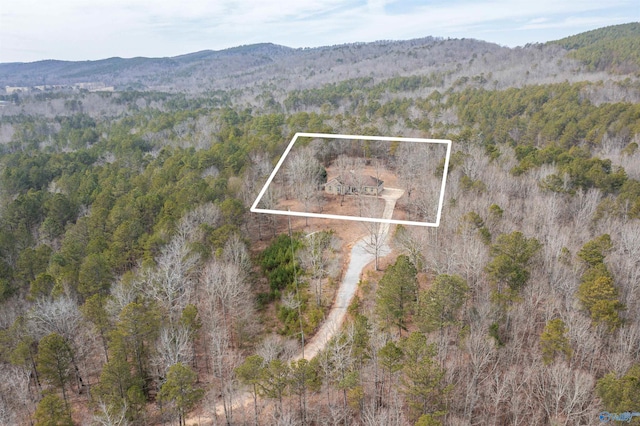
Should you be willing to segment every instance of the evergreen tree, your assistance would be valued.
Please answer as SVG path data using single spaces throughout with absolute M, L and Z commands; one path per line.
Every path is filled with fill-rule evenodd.
M 416 299 L 417 285 L 417 270 L 406 255 L 399 256 L 394 264 L 388 267 L 379 283 L 376 298 L 376 310 L 381 319 L 386 323 L 387 327 L 392 326 L 397 326 L 399 334 L 406 329 L 406 317 L 413 310 L 413 306 Z
M 106 361 L 109 361 L 108 350 L 108 342 L 107 337 L 108 333 L 112 328 L 111 320 L 106 308 L 107 297 L 100 294 L 95 294 L 88 298 L 80 309 L 85 319 L 91 322 L 100 336 L 105 354 Z
M 623 324 L 619 312 L 627 308 L 620 302 L 617 288 L 614 285 L 613 280 L 609 274 L 603 274 L 590 278 L 584 279 L 578 290 L 578 297 L 585 309 L 589 312 L 594 324 L 606 324 L 611 331 Z
M 40 376 L 37 365 L 37 349 L 38 343 L 35 339 L 29 332 L 28 323 L 23 316 L 19 316 L 9 328 L 5 330 L 0 330 L 0 360 L 23 367 L 26 371 L 30 371 L 30 375 L 33 377 L 38 388 L 40 388 L 41 384 Z
M 134 362 L 137 377 L 145 383 L 143 390 L 146 395 L 149 387 L 146 384 L 149 378 L 148 367 L 148 362 L 151 356 L 155 341 L 159 331 L 160 321 L 160 313 L 155 304 L 151 303 L 132 302 L 123 308 L 119 316 L 119 320 L 114 331 L 122 342 L 122 350 L 129 354 Z
M 620 413 L 631 410 L 640 411 L 632 407 L 640 407 L 640 364 L 635 364 L 628 370 L 624 376 L 618 378 L 615 372 L 609 373 L 597 382 L 596 390 L 598 395 L 601 399 L 604 406 L 608 411 Z M 635 418 L 632 420 L 640 425 L 640 419 Z
M 95 398 L 102 401 L 111 409 L 118 411 L 126 408 L 128 418 L 132 419 L 136 417 L 139 412 L 143 407 L 145 400 L 143 389 L 143 383 L 140 377 L 133 375 L 131 365 L 127 361 L 124 349 L 116 347 L 122 344 L 112 341 L 110 346 L 111 354 L 109 361 L 103 367 L 98 384 L 94 388 L 92 393 Z
M 561 319 L 555 319 L 548 321 L 540 337 L 540 345 L 543 357 L 544 364 L 551 364 L 557 355 L 563 355 L 567 361 L 571 358 L 573 351 L 570 345 L 569 339 L 566 334 L 568 331 L 564 323 Z
M 180 324 L 188 330 L 194 356 L 193 358 L 194 368 L 197 368 L 197 355 L 196 341 L 199 331 L 203 325 L 197 307 L 193 304 L 188 304 L 183 310 L 180 320 Z
M 469 288 L 464 279 L 459 276 L 442 274 L 437 276 L 432 287 L 419 295 L 419 308 L 417 314 L 421 330 L 428 333 L 437 330 L 441 330 L 447 326 L 456 325 L 458 318 L 458 313 L 468 297 Z
M 288 364 L 278 359 L 273 359 L 266 367 L 264 375 L 264 379 L 261 386 L 262 390 L 262 394 L 268 398 L 278 400 L 278 413 L 282 413 L 283 401 L 289 381 L 290 369 Z
M 178 413 L 179 423 L 181 426 L 186 424 L 185 413 L 204 397 L 204 391 L 194 387 L 197 377 L 196 373 L 188 366 L 186 366 L 181 363 L 177 363 L 170 367 L 167 376 L 166 381 L 162 386 L 159 395 L 159 400 L 170 402 L 174 404 Z
M 510 234 L 503 234 L 498 237 L 496 243 L 491 246 L 492 261 L 487 265 L 486 270 L 488 274 L 493 288 L 492 297 L 498 304 L 506 305 L 518 300 L 520 290 L 527 282 L 530 275 L 529 268 L 532 258 L 539 250 L 541 246 L 537 239 L 533 238 L 527 238 L 520 232 L 516 231 Z
M 259 387 L 265 375 L 264 360 L 260 355 L 253 355 L 246 358 L 242 364 L 235 369 L 236 374 L 241 383 L 247 386 L 250 386 L 254 401 L 254 413 L 255 417 L 254 422 L 256 426 L 258 425 L 258 412 L 257 399 Z
M 604 262 L 607 253 L 613 246 L 609 234 L 604 234 L 586 243 L 577 254 L 589 267 L 582 277 L 577 296 L 585 309 L 589 312 L 594 324 L 606 324 L 611 331 L 622 325 L 622 318 L 620 318 L 620 311 L 625 310 L 625 305 L 619 301 L 619 295 L 612 276 Z
M 32 282 L 40 275 L 46 272 L 53 250 L 51 247 L 45 244 L 41 244 L 34 249 L 28 248 L 21 251 L 16 262 L 14 275 L 17 280 L 20 287 L 26 286 L 27 284 Z
M 66 394 L 66 386 L 71 379 L 72 363 L 72 350 L 64 338 L 56 333 L 51 333 L 40 340 L 38 347 L 37 363 L 40 374 L 43 379 L 52 385 L 62 389 L 64 401 L 68 408 L 68 402 Z
M 67 406 L 58 396 L 53 393 L 46 393 L 39 403 L 34 414 L 35 426 L 73 426 L 74 424 Z
M 446 395 L 451 391 L 451 387 L 444 385 L 445 370 L 439 366 L 435 359 L 436 349 L 434 344 L 428 344 L 426 337 L 418 332 L 413 332 L 402 342 L 401 346 L 404 354 L 403 365 L 402 391 L 406 397 L 410 417 L 415 421 L 425 414 L 430 414 L 434 416 L 440 416 L 446 414 Z
M 318 391 L 321 385 L 321 380 L 318 374 L 318 367 L 317 362 L 315 359 L 311 362 L 303 358 L 296 361 L 292 361 L 290 367 L 289 387 L 292 394 L 298 395 L 299 399 L 299 406 L 303 425 L 307 423 L 307 391 Z
M 382 405 L 384 400 L 389 398 L 394 385 L 394 375 L 404 367 L 402 361 L 404 355 L 402 349 L 392 341 L 388 341 L 383 347 L 379 349 L 378 354 L 379 362 L 383 369 L 383 376 L 380 385 L 379 398 L 378 405 Z M 386 371 L 388 378 L 388 391 L 385 396 L 385 381 L 387 381 L 384 376 Z
M 579 258 L 583 260 L 589 267 L 594 267 L 604 262 L 607 252 L 614 248 L 609 234 L 604 234 L 586 243 L 577 254 Z
M 197 332 L 199 331 L 202 326 L 202 322 L 199 316 L 197 307 L 193 304 L 188 304 L 183 310 L 180 320 L 180 324 L 186 327 L 194 337 Z
M 50 296 L 53 289 L 56 283 L 54 277 L 46 273 L 41 273 L 30 283 L 29 293 L 27 297 L 28 300 L 34 301 L 42 297 L 46 297 Z
M 111 285 L 112 275 L 110 267 L 105 257 L 101 254 L 91 254 L 84 259 L 80 267 L 78 275 L 78 291 L 84 298 L 88 298 L 95 294 L 106 294 Z

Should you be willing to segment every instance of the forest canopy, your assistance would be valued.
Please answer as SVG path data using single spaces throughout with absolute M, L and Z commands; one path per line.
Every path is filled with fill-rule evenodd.
M 0 386 L 0 424 L 156 424 L 201 419 L 259 424 L 521 424 L 588 424 L 602 411 L 628 411 L 636 401 L 640 339 L 640 106 L 638 23 L 573 36 L 551 44 L 509 49 L 473 41 L 432 39 L 385 45 L 384 52 L 407 71 L 393 75 L 375 69 L 359 76 L 355 64 L 382 45 L 341 46 L 321 51 L 335 68 L 312 68 L 315 52 L 306 52 L 303 82 L 284 74 L 279 81 L 258 72 L 228 78 L 226 88 L 160 90 L 139 84 L 107 93 L 66 90 L 6 94 L 0 116 Z M 440 228 L 390 227 L 385 245 L 375 246 L 376 261 L 356 277 L 353 299 L 343 307 L 346 318 L 311 360 L 299 356 L 329 317 L 359 238 L 382 234 L 379 229 L 253 214 L 248 210 L 292 136 L 298 131 L 450 139 L 454 142 Z M 367 144 L 359 160 L 370 169 L 382 157 L 407 191 L 394 207 L 402 214 L 422 208 L 414 188 L 421 165 L 434 163 L 441 176 L 441 162 L 393 145 Z M 324 184 L 336 153 L 316 151 L 313 155 L 314 192 Z M 293 61 L 298 53 L 282 53 L 282 61 Z M 451 62 L 437 60 L 442 48 Z M 289 187 L 303 186 L 293 176 Z

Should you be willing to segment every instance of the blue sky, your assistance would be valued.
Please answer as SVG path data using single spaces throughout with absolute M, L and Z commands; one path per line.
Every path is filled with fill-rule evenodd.
M 0 4 L 0 62 L 28 62 L 45 59 L 92 60 L 113 57 L 162 57 L 179 55 L 207 49 L 217 50 L 251 43 L 270 42 L 291 47 L 312 47 L 345 43 L 408 39 L 429 36 L 479 39 L 513 47 L 532 42 L 544 42 L 601 27 L 640 20 L 640 0 L 429 0 L 425 1 L 411 0 L 183 0 L 9 0 Z

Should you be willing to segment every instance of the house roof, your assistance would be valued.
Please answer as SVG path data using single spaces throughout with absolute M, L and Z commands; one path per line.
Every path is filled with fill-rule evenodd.
M 340 176 L 335 177 L 329 180 L 327 183 L 328 184 L 336 182 L 342 185 L 346 185 L 354 187 L 359 185 L 372 187 L 376 187 L 381 185 L 385 182 L 372 176 L 360 176 L 358 180 L 353 174 L 348 174 L 346 177 Z

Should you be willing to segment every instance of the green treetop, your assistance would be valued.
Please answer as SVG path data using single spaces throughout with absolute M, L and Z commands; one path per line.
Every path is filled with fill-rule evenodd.
M 399 334 L 406 329 L 406 318 L 409 313 L 412 312 L 418 286 L 417 277 L 417 270 L 406 255 L 399 256 L 394 264 L 388 267 L 379 283 L 377 292 L 376 305 L 377 312 L 381 319 L 386 322 L 387 326 L 394 325 L 398 327 Z
M 159 395 L 160 400 L 173 403 L 178 413 L 180 426 L 186 424 L 185 413 L 204 397 L 204 390 L 195 388 L 195 384 L 197 377 L 196 373 L 188 366 L 178 363 L 170 367 L 167 376 L 166 381 L 162 386 Z
M 562 319 L 554 319 L 549 321 L 548 321 L 543 331 L 540 336 L 540 345 L 543 356 L 543 360 L 545 364 L 549 364 L 553 362 L 554 358 L 558 355 L 562 355 L 568 360 L 569 360 L 573 352 L 568 338 L 566 334 L 568 330 Z

